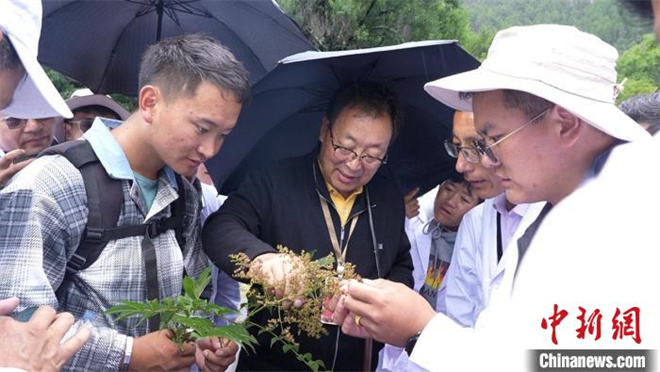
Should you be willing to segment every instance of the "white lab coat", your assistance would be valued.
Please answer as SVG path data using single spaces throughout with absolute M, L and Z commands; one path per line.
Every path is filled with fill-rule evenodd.
M 423 234 L 423 229 L 426 224 L 434 218 L 433 212 L 435 197 L 437 193 L 439 186 L 433 189 L 419 198 L 418 199 L 420 207 L 418 215 L 410 219 L 406 218 L 405 223 L 405 230 L 411 245 L 410 251 L 412 258 L 414 267 L 413 271 L 414 287 L 415 291 L 419 291 L 424 283 L 428 267 L 430 250 L 432 239 L 431 234 Z
M 463 326 L 473 327 L 480 312 L 489 305 L 492 291 L 500 285 L 505 271 L 505 259 L 510 247 L 503 247 L 503 259 L 498 264 L 497 251 L 497 227 L 496 222 L 497 212 L 494 206 L 495 199 L 505 197 L 501 195 L 495 198 L 488 199 L 478 206 L 469 211 L 464 217 L 460 226 L 454 249 L 454 254 L 445 279 L 445 285 L 439 294 L 436 308 Z M 517 251 L 517 240 L 537 217 L 545 205 L 545 202 L 516 205 L 514 211 L 523 216 L 509 244 Z
M 517 266 L 518 249 L 511 249 L 506 259 L 506 271 L 500 286 L 492 294 L 489 308 L 480 315 L 475 329 L 462 328 L 442 314 L 437 314 L 424 330 L 411 357 L 413 361 L 430 370 L 464 370 L 523 371 L 537 369 L 528 358 L 527 349 L 651 349 L 657 353 L 660 348 L 660 295 L 660 271 L 657 266 L 660 261 L 660 194 L 651 185 L 660 185 L 660 134 L 650 140 L 641 140 L 615 148 L 597 178 L 588 182 L 557 205 L 541 225 L 521 265 L 514 287 L 513 274 Z M 641 344 L 628 338 L 612 339 L 612 320 L 616 307 L 623 311 L 636 305 L 641 311 L 640 328 Z M 597 308 L 602 312 L 602 337 L 597 341 L 589 334 L 583 340 L 576 337 L 578 306 L 586 308 L 589 314 Z M 554 303 L 570 313 L 557 328 L 557 345 L 551 342 L 551 329 L 542 329 L 541 320 L 552 315 Z M 635 188 L 638 184 L 649 187 L 641 192 Z

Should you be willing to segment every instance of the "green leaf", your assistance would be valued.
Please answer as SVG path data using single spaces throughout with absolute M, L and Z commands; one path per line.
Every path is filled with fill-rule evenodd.
M 275 343 L 279 340 L 279 337 L 275 336 L 274 335 L 271 339 L 270 345 L 271 349 Z
M 323 257 L 316 260 L 315 262 L 322 266 L 332 266 L 334 263 L 334 258 L 332 255 L 328 255 L 328 256 Z
M 198 275 L 196 282 L 195 280 L 195 288 L 194 290 L 195 294 L 195 298 L 199 298 L 202 293 L 206 287 L 207 287 L 210 282 L 211 278 L 211 268 L 210 266 L 206 268 Z
M 177 308 L 181 310 L 184 310 L 189 312 L 193 310 L 193 299 L 189 297 L 185 296 L 178 296 L 176 302 Z
M 175 322 L 183 325 L 189 328 L 192 328 L 199 331 L 199 330 L 213 328 L 214 326 L 213 322 L 209 318 L 191 317 L 187 317 L 176 314 L 174 314 L 171 319 L 171 320 Z
M 195 281 L 191 278 L 186 276 L 183 280 L 183 287 L 185 295 L 191 298 L 192 298 L 196 299 L 200 297 L 196 295 L 195 288 Z
M 204 328 L 203 332 L 199 332 L 199 337 L 202 338 L 215 336 L 228 339 L 233 341 L 243 346 L 247 346 L 251 348 L 257 344 L 257 340 L 242 326 L 238 324 L 233 324 L 205 329 Z
M 207 304 L 204 310 L 205 311 L 211 312 L 216 315 L 221 316 L 227 314 L 236 314 L 240 313 L 240 311 L 235 309 L 232 309 L 209 303 L 210 304 Z

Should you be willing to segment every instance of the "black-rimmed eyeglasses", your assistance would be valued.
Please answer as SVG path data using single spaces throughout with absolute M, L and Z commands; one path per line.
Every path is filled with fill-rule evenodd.
M 459 154 L 462 154 L 466 161 L 477 165 L 480 161 L 480 152 L 476 148 L 470 147 L 461 147 L 448 140 L 444 140 L 444 146 L 446 151 L 450 156 L 454 158 L 458 158 Z
M 11 117 L 2 117 L 0 120 L 4 122 L 8 129 L 12 130 L 22 128 L 26 124 L 29 119 L 23 119 Z M 51 117 L 47 118 L 33 119 L 33 120 L 40 124 L 46 124 L 50 121 L 55 119 L 55 117 Z
M 331 127 L 329 129 L 330 137 L 332 146 L 334 151 L 334 155 L 339 159 L 346 162 L 351 162 L 355 159 L 358 158 L 360 162 L 364 165 L 368 167 L 373 167 L 381 164 L 387 164 L 387 154 L 382 158 L 377 157 L 364 153 L 360 155 L 354 151 L 350 149 L 335 143 Z

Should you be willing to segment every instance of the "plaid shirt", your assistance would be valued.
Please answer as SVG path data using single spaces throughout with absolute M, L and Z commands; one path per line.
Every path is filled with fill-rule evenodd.
M 93 265 L 77 273 L 72 280 L 64 280 L 66 264 L 78 247 L 87 222 L 87 199 L 83 180 L 79 171 L 61 155 L 41 157 L 16 175 L 0 193 L 0 282 L 0 298 L 19 296 L 22 308 L 38 305 L 49 305 L 60 311 L 69 311 L 78 319 L 70 331 L 70 336 L 89 319 L 93 324 L 92 337 L 64 368 L 78 370 L 118 370 L 128 336 L 137 337 L 150 332 L 145 322 L 138 324 L 136 316 L 118 322 L 104 314 L 105 310 L 121 301 L 146 301 L 146 280 L 141 248 L 142 237 L 130 237 L 109 242 Z M 172 171 L 167 168 L 160 172 L 158 190 L 151 208 L 148 213 L 139 187 L 120 147 L 103 124 L 97 121 L 84 137 L 91 143 L 106 170 L 112 177 L 122 179 L 124 202 L 117 226 L 137 225 L 170 215 L 170 205 L 178 196 Z M 184 266 L 188 275 L 197 276 L 208 264 L 208 259 L 202 250 L 199 238 L 199 223 L 184 223 L 186 246 L 181 252 L 173 229 L 153 239 L 157 257 L 159 289 L 161 297 L 176 296 L 181 292 Z M 199 194 L 192 184 L 184 181 L 187 196 L 185 220 L 199 221 Z

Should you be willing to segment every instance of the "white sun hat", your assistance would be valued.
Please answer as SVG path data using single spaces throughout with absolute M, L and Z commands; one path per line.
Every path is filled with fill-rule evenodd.
M 11 42 L 17 53 L 27 73 L 26 78 L 22 80 L 14 94 L 12 103 L 6 108 L 2 110 L 3 115 L 26 119 L 33 118 L 42 118 L 60 116 L 67 118 L 72 117 L 72 113 L 58 92 L 37 60 L 40 33 L 41 29 L 42 6 L 41 1 L 9 0 L 2 0 L 0 7 L 0 29 Z
M 459 92 L 481 92 L 505 89 L 522 91 L 545 99 L 569 111 L 596 128 L 616 138 L 627 141 L 648 137 L 648 133 L 616 107 L 615 99 L 618 92 L 615 65 L 618 55 L 616 49 L 595 36 L 581 31 L 574 27 L 557 25 L 536 25 L 511 28 L 498 32 L 491 45 L 486 59 L 479 68 L 427 83 L 424 88 L 432 97 L 457 110 L 472 111 L 472 98 L 459 97 Z

